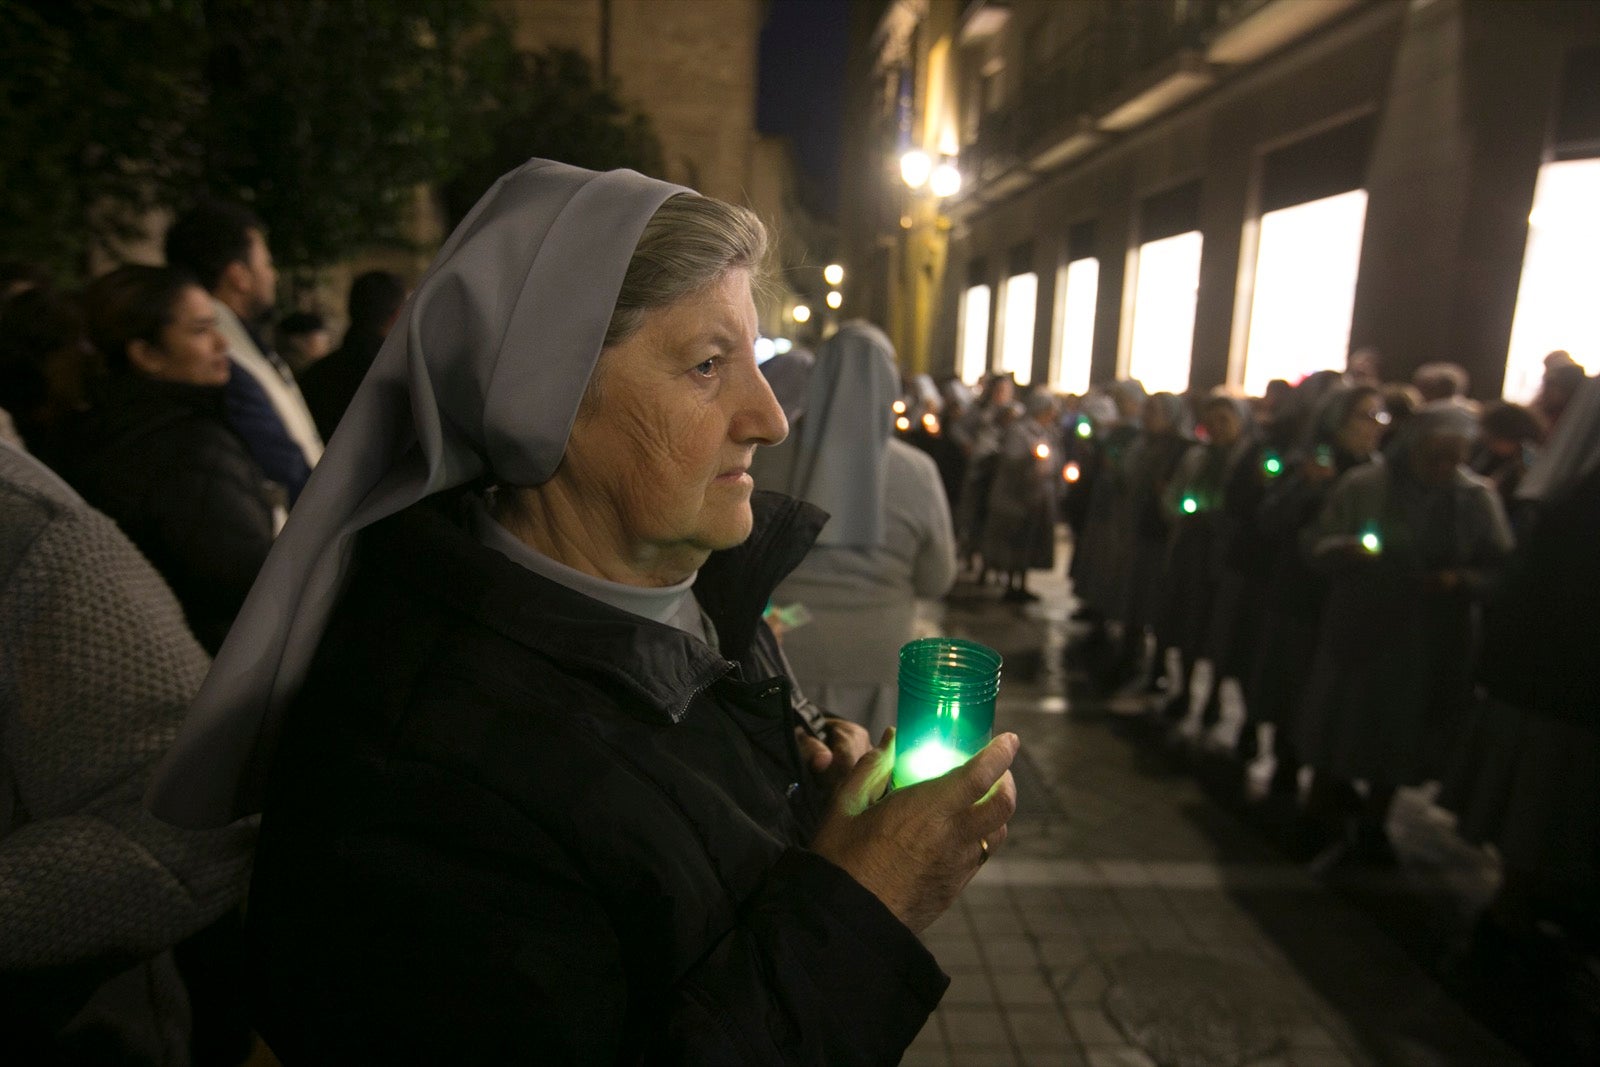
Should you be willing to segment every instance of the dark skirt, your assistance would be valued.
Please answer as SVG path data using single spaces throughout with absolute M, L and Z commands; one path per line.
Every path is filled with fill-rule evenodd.
M 1408 577 L 1381 570 L 1334 581 L 1323 617 L 1314 664 L 1296 734 L 1296 746 L 1307 764 L 1338 779 L 1363 779 L 1382 786 L 1404 786 L 1444 776 L 1469 707 L 1474 604 L 1466 593 L 1426 594 Z

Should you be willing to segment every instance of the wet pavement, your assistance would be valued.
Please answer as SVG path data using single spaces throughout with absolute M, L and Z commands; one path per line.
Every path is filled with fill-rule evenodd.
M 1494 1065 L 1532 1062 L 1514 1050 L 1447 993 L 1435 966 L 1464 940 L 1475 911 L 1494 893 L 1496 871 L 1489 856 L 1462 843 L 1424 792 L 1402 794 L 1391 827 L 1403 860 L 1396 869 L 1320 870 L 1284 852 L 1280 837 L 1249 817 L 1240 770 L 1232 760 L 1205 755 L 1203 734 L 1192 747 L 1175 745 L 1136 695 L 1096 701 L 1063 666 L 1063 649 L 1078 630 L 1067 582 L 1061 571 L 1032 577 L 1038 604 L 1003 604 L 995 591 L 964 582 L 924 621 L 928 630 L 983 641 L 1007 657 L 996 728 L 1018 731 L 1025 743 L 1016 770 L 1020 804 L 1007 841 L 949 912 L 928 930 L 924 940 L 954 980 L 940 1007 L 904 1058 L 905 1065 L 1093 1065 L 1097 1067 L 1346 1067 L 1350 1065 Z

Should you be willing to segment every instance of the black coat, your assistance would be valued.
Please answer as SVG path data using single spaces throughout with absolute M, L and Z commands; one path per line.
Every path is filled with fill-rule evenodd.
M 224 417 L 223 389 L 156 381 L 136 374 L 123 374 L 111 382 L 86 431 L 81 453 L 69 460 L 65 474 L 88 502 L 110 516 L 171 586 L 197 639 L 209 653 L 216 653 L 270 549 L 274 534 L 274 488 Z
M 322 437 L 326 440 L 330 439 L 374 360 L 384 340 L 384 335 L 363 333 L 353 329 L 347 333 L 341 346 L 322 359 L 312 364 L 299 376 L 298 385 Z
M 772 587 L 804 555 L 823 517 L 815 508 L 773 494 L 756 494 L 756 531 L 744 546 L 711 557 L 694 590 L 720 638 L 721 654 L 678 630 L 629 615 L 551 582 L 480 545 L 452 519 L 447 498 L 417 506 L 363 534 L 354 572 L 303 691 L 291 708 L 269 784 L 249 913 L 261 1032 L 285 1064 L 336 1062 L 812 1064 L 893 1064 L 923 1025 L 948 982 L 916 937 L 858 882 L 803 847 L 817 819 L 818 788 L 798 762 L 789 681 L 750 668 L 773 650 L 760 614 Z

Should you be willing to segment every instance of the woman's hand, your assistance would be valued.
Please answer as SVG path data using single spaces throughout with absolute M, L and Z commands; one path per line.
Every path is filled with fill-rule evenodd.
M 1015 733 L 1000 734 L 967 763 L 938 778 L 894 791 L 885 797 L 893 764 L 892 730 L 881 745 L 864 755 L 837 791 L 831 807 L 812 843 L 812 850 L 842 868 L 876 896 L 910 929 L 919 933 L 948 908 L 990 852 L 1003 842 L 1016 804 L 1015 787 L 1009 768 L 1021 744 Z

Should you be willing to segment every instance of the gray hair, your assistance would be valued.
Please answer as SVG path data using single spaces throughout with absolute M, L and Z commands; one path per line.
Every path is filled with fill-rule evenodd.
M 681 193 L 666 200 L 648 222 L 627 267 L 622 286 L 604 340 L 605 349 L 623 342 L 640 328 L 647 312 L 671 304 L 716 282 L 731 269 L 749 269 L 753 286 L 759 288 L 763 280 L 768 233 L 759 218 L 748 209 L 703 196 Z

